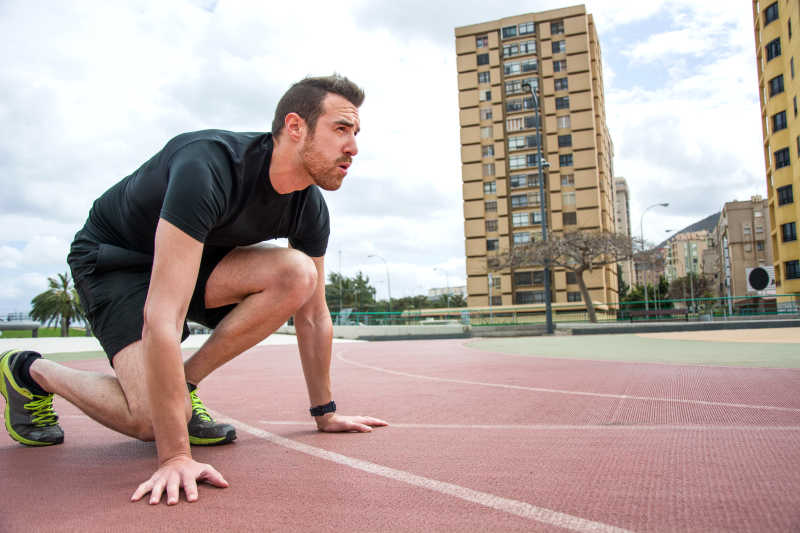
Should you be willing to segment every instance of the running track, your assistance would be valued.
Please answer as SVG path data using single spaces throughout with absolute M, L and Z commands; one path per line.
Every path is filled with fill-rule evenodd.
M 215 465 L 232 485 L 226 490 L 201 485 L 200 502 L 169 507 L 127 502 L 132 491 L 154 470 L 154 448 L 102 428 L 62 400 L 56 402 L 67 437 L 64 445 L 39 449 L 24 448 L 0 434 L 0 532 L 63 531 L 566 531 L 800 531 L 800 370 L 670 365 L 538 358 L 488 353 L 468 347 L 460 340 L 339 344 L 334 347 L 334 391 L 341 413 L 377 415 L 393 424 L 369 434 L 319 434 L 307 416 L 305 388 L 295 346 L 258 346 L 214 374 L 200 386 L 206 405 L 238 427 L 239 440 L 232 446 L 194 449 L 195 458 Z M 109 371 L 104 359 L 67 362 L 75 368 Z

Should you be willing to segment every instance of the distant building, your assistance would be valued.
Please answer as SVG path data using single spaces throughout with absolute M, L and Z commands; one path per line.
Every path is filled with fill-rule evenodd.
M 696 232 L 680 233 L 668 239 L 665 249 L 665 266 L 664 273 L 667 281 L 671 282 L 688 276 L 690 272 L 696 275 L 702 274 L 702 256 L 708 245 L 708 231 L 701 230 Z
M 794 302 L 783 300 L 778 302 L 779 307 L 796 309 L 800 303 L 800 242 L 798 238 L 798 223 L 800 219 L 800 152 L 800 122 L 797 118 L 800 87 L 795 79 L 796 59 L 800 60 L 800 40 L 796 37 L 792 41 L 792 21 L 796 32 L 800 27 L 800 5 L 796 2 L 761 1 L 752 0 L 752 14 L 754 23 L 759 90 L 758 91 L 761 108 L 764 158 L 765 158 L 768 214 L 770 222 L 769 231 L 764 240 L 771 241 L 777 294 L 795 294 Z
M 630 207 L 629 190 L 625 178 L 617 176 L 614 180 L 614 208 L 616 232 L 631 239 Z M 632 286 L 634 281 L 633 276 L 633 260 L 629 259 L 620 263 L 622 278 L 627 286 Z
M 466 298 L 467 294 L 467 290 L 466 286 L 453 286 L 455 287 L 433 288 L 429 289 L 427 294 L 428 298 L 433 299 L 438 298 L 445 295 L 452 296 L 459 295 Z

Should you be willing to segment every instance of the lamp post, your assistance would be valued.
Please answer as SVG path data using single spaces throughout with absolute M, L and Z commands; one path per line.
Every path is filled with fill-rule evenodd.
M 375 254 L 370 254 L 367 258 L 371 258 L 375 257 L 383 261 L 385 266 L 386 272 L 387 281 L 388 303 L 388 310 L 391 314 L 391 292 L 390 279 L 388 267 L 388 264 L 384 258 L 379 255 Z
M 449 308 L 449 277 L 447 272 L 443 269 L 436 267 L 434 267 L 433 271 L 439 271 L 444 273 L 446 278 L 446 284 L 445 301 L 447 307 Z
M 644 239 L 643 220 L 644 216 L 648 210 L 659 206 L 664 207 L 669 207 L 668 201 L 663 203 L 658 203 L 648 206 L 642 213 L 640 220 L 640 227 L 642 247 L 642 251 L 644 251 L 645 243 Z M 645 303 L 645 311 L 649 310 L 648 299 L 648 292 L 647 285 L 648 277 L 649 276 L 645 275 L 644 287 Z
M 535 114 L 537 154 L 538 181 L 540 192 L 540 211 L 542 238 L 543 242 L 547 241 L 546 197 L 545 192 L 545 184 L 543 176 L 543 167 L 550 167 L 549 162 L 543 161 L 542 154 L 542 139 L 539 109 L 539 100 L 532 85 L 528 83 L 524 83 L 523 88 L 527 87 L 532 97 Z M 551 335 L 554 330 L 551 305 L 550 272 L 549 265 L 549 259 L 546 258 L 544 265 L 544 287 L 546 323 L 546 332 Z

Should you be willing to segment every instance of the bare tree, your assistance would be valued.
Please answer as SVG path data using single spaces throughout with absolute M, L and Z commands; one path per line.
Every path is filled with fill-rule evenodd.
M 595 310 L 583 276 L 584 272 L 619 262 L 631 257 L 634 253 L 631 239 L 626 236 L 608 232 L 575 231 L 551 235 L 547 241 L 538 241 L 516 246 L 499 257 L 498 265 L 502 268 L 516 268 L 543 265 L 547 262 L 550 266 L 560 267 L 575 273 L 577 282 L 591 322 L 597 322 Z

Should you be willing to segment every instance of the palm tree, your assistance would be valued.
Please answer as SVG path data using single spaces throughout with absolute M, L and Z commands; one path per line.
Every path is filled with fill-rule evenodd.
M 60 322 L 61 336 L 65 337 L 69 335 L 70 322 L 80 319 L 84 319 L 79 297 L 73 285 L 69 274 L 65 272 L 56 278 L 48 277 L 49 286 L 48 290 L 35 296 L 31 301 L 32 309 L 30 314 L 33 319 L 48 325 Z

